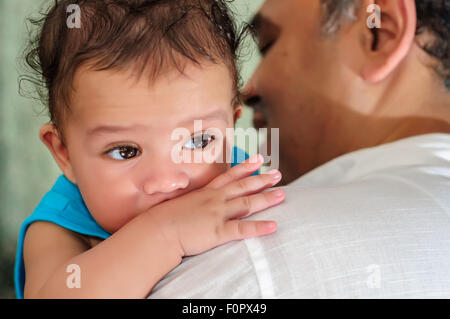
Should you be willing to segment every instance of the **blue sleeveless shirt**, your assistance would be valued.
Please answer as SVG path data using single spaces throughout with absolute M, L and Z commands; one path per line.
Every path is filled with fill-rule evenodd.
M 102 239 L 107 239 L 111 234 L 102 228 L 95 220 L 90 213 L 84 202 L 78 187 L 69 180 L 64 175 L 60 175 L 51 190 L 46 193 L 32 213 L 22 224 L 19 233 L 14 272 L 14 280 L 17 299 L 23 299 L 24 286 L 25 282 L 25 270 L 23 256 L 23 245 L 27 229 L 33 222 L 40 221 L 44 221 L 51 222 L 67 229 L 83 235 L 98 237 Z M 235 146 L 232 153 L 232 168 L 247 159 L 249 155 Z M 254 175 L 258 175 L 257 171 Z

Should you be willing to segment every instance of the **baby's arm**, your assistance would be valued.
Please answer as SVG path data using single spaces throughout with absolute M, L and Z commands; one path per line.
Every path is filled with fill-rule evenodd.
M 241 221 L 242 218 L 280 203 L 284 198 L 284 194 L 276 191 L 260 193 L 265 189 L 277 184 L 281 178 L 280 174 L 271 175 L 267 174 L 248 177 L 261 166 L 262 161 L 258 163 L 245 163 L 237 166 L 217 178 L 203 188 L 189 193 L 156 206 L 139 215 L 107 239 L 90 249 L 88 245 L 74 233 L 50 223 L 38 222 L 32 224 L 27 232 L 24 244 L 24 257 L 26 273 L 26 281 L 24 295 L 28 298 L 144 298 L 162 278 L 180 263 L 183 256 L 195 255 L 230 241 L 268 234 L 275 231 L 274 223 L 261 221 Z M 66 282 L 69 275 L 66 267 L 71 264 L 77 265 L 81 271 L 81 288 L 68 288 Z
M 144 213 L 135 218 L 109 238 L 90 249 L 85 242 L 74 233 L 52 223 L 42 222 L 33 223 L 28 229 L 24 244 L 24 257 L 26 273 L 26 281 L 24 293 L 25 298 L 142 298 L 146 297 L 155 284 L 167 273 L 181 262 L 181 256 L 178 249 L 163 237 L 158 225 L 152 222 L 150 214 Z M 69 274 L 66 267 L 71 264 L 77 264 L 80 268 L 80 278 L 81 288 L 68 288 L 66 282 Z

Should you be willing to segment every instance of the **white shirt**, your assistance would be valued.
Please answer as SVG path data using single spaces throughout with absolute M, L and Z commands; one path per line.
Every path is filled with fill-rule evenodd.
M 180 266 L 167 275 L 153 290 L 149 298 L 450 298 L 450 134 L 430 134 L 405 139 L 392 143 L 347 154 L 336 159 L 314 170 L 286 187 L 286 201 L 281 205 L 257 214 L 249 218 L 255 220 L 275 220 L 278 224 L 277 232 L 267 236 L 232 242 L 197 256 L 184 258 Z

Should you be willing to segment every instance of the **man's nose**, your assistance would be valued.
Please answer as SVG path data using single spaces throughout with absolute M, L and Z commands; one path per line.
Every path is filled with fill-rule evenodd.
M 143 184 L 143 191 L 148 195 L 152 195 L 158 193 L 171 193 L 175 191 L 184 189 L 188 187 L 189 183 L 189 179 L 188 175 L 184 172 L 176 169 L 165 169 L 153 172 L 153 174 L 149 174 Z
M 244 90 L 244 102 L 247 106 L 251 107 L 254 111 L 253 122 L 255 128 L 257 129 L 267 127 L 267 123 L 262 105 L 262 98 L 249 83 Z
M 243 90 L 243 100 L 246 105 L 252 108 L 254 112 L 253 121 L 254 127 L 257 129 L 267 127 L 267 121 L 264 108 L 263 110 L 263 103 L 261 95 L 259 93 L 255 84 L 255 75 L 254 75 L 249 81 Z

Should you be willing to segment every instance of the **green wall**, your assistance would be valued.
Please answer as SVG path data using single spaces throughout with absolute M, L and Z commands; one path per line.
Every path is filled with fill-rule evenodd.
M 19 70 L 21 63 L 20 57 L 27 40 L 27 29 L 24 20 L 31 15 L 35 15 L 46 1 L 34 0 L 0 0 L 0 155 L 0 298 L 14 298 L 13 281 L 13 267 L 15 255 L 17 234 L 22 221 L 30 214 L 43 195 L 52 185 L 60 172 L 44 145 L 39 141 L 38 134 L 40 126 L 48 121 L 44 107 L 37 101 L 23 97 L 18 94 L 18 76 L 24 72 Z M 238 13 L 238 17 L 241 21 L 248 20 L 264 0 L 236 0 L 234 5 Z M 246 52 L 253 53 L 245 58 L 245 63 L 242 74 L 244 80 L 248 79 L 258 62 L 258 55 L 254 49 L 254 43 L 248 40 Z M 247 109 L 237 126 L 246 127 L 250 125 L 251 112 Z

